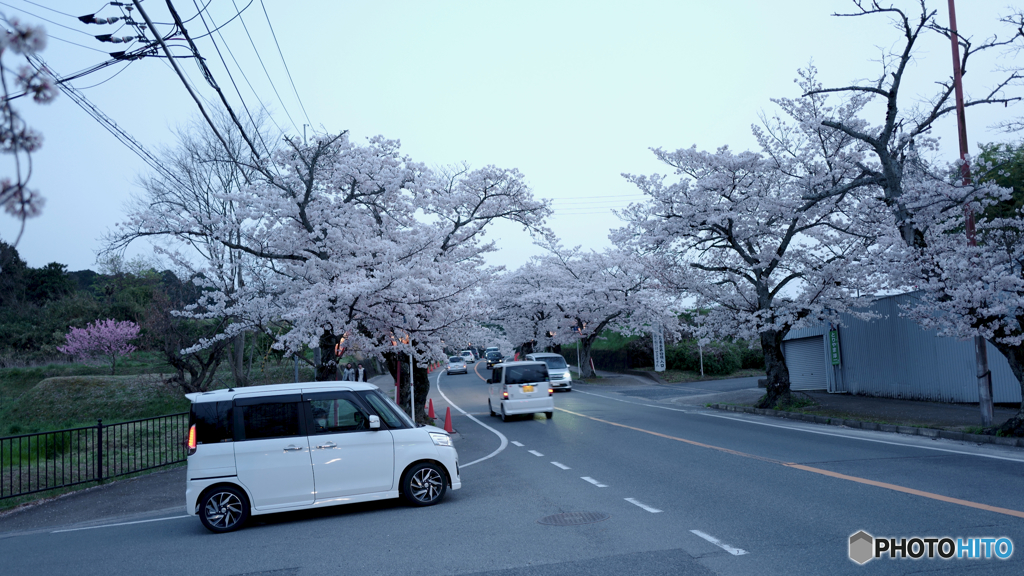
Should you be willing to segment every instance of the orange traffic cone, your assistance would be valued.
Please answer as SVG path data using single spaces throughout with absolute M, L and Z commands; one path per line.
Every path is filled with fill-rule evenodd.
M 433 419 L 436 418 L 434 408 L 432 403 L 432 399 L 431 398 L 428 402 L 429 409 L 428 410 L 428 414 L 429 418 Z
M 444 426 L 444 430 L 450 434 L 454 432 L 452 427 L 450 407 L 446 408 L 446 413 Z

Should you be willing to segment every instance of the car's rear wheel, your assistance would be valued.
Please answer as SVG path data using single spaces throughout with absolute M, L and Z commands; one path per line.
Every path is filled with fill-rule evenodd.
M 552 410 L 551 412 L 546 412 L 545 414 L 547 419 L 552 419 L 554 414 Z
M 505 409 L 503 404 L 502 403 L 500 410 L 501 410 L 501 414 L 500 415 L 503 422 L 507 422 L 510 416 L 506 414 Z
M 205 527 L 212 532 L 219 533 L 229 532 L 240 528 L 249 517 L 249 505 L 246 496 L 242 490 L 232 486 L 223 486 L 211 490 L 204 495 L 200 503 L 199 512 L 200 520 Z
M 402 485 L 403 497 L 411 504 L 415 506 L 429 506 L 437 503 L 444 497 L 447 486 L 444 472 L 435 464 L 428 462 L 423 462 L 409 469 L 403 478 Z

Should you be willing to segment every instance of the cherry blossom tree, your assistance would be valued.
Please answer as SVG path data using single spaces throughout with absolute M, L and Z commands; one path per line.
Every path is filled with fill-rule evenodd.
M 673 169 L 678 179 L 673 182 L 662 175 L 625 177 L 651 198 L 622 212 L 629 225 L 613 234 L 614 243 L 631 247 L 644 257 L 651 271 L 667 287 L 694 297 L 696 308 L 709 310 L 702 318 L 701 332 L 705 337 L 759 339 L 765 356 L 768 385 L 759 407 L 771 407 L 788 399 L 790 380 L 782 350 L 784 337 L 794 328 L 814 322 L 837 321 L 839 312 L 851 312 L 859 294 L 871 294 L 885 279 L 867 264 L 885 256 L 875 241 L 880 223 L 890 218 L 883 205 L 870 196 L 851 194 L 865 179 L 864 146 L 847 134 L 821 125 L 824 118 L 839 118 L 853 125 L 863 102 L 855 99 L 838 107 L 821 94 L 794 100 L 774 100 L 787 118 L 767 118 L 754 131 L 762 151 L 735 153 L 724 146 L 713 153 L 692 148 L 673 151 L 654 149 L 655 156 Z M 807 91 L 816 85 L 813 68 L 801 73 L 800 85 Z
M 486 227 L 496 219 L 508 219 L 535 230 L 549 211 L 545 203 L 534 200 L 522 173 L 490 166 L 472 170 L 465 166 L 432 170 L 399 153 L 399 142 L 377 137 L 357 146 L 343 133 L 316 136 L 308 145 L 291 138 L 267 161 L 257 166 L 260 177 L 239 190 L 218 195 L 236 206 L 231 220 L 187 210 L 171 223 L 141 214 L 131 224 L 135 230 L 165 230 L 172 225 L 176 234 L 188 235 L 201 228 L 203 234 L 259 263 L 261 271 L 230 293 L 212 282 L 199 305 L 185 311 L 198 317 L 230 316 L 239 320 L 217 338 L 229 338 L 243 329 L 257 329 L 277 337 L 276 347 L 292 352 L 307 346 L 321 349 L 316 379 L 330 379 L 336 374 L 331 363 L 336 345 L 384 356 L 393 375 L 412 353 L 415 360 L 416 418 L 424 420 L 422 404 L 430 385 L 426 375 L 430 362 L 444 357 L 444 341 L 454 342 L 483 317 L 480 290 L 494 271 L 483 267 L 482 255 L 494 246 L 483 240 Z M 408 398 L 408 366 L 404 367 L 402 398 Z
M 964 339 L 981 336 L 993 345 L 1006 358 L 1024 396 L 1024 245 L 1024 210 L 1014 202 L 1012 191 L 990 181 L 980 185 L 966 185 L 950 182 L 949 173 L 959 173 L 959 165 L 952 171 L 927 171 L 923 166 L 918 170 L 907 169 L 903 185 L 903 201 L 914 216 L 914 225 L 920 235 L 920 243 L 907 245 L 897 231 L 893 231 L 889 240 L 894 246 L 902 248 L 902 266 L 896 270 L 908 284 L 913 283 L 922 292 L 907 308 L 907 314 L 926 329 L 936 329 L 939 334 Z M 1017 414 L 991 431 L 1013 436 L 1024 436 L 1024 407 Z M 964 233 L 964 209 L 974 212 L 976 245 L 970 245 Z
M 25 220 L 40 214 L 44 201 L 37 191 L 27 188 L 32 172 L 32 154 L 42 145 L 42 135 L 27 125 L 12 104 L 18 98 L 29 96 L 37 103 L 48 103 L 56 97 L 56 89 L 51 75 L 43 68 L 31 66 L 31 57 L 45 49 L 47 37 L 43 27 L 24 24 L 16 18 L 3 18 L 4 27 L 0 27 L 0 118 L 0 147 L 13 157 L 14 172 L 12 176 L 0 178 L 0 204 L 7 213 L 22 222 L 18 235 L 10 244 L 16 246 L 24 229 Z M 14 63 L 10 62 L 12 53 L 14 59 L 22 61 L 21 65 L 13 69 Z
M 84 328 L 72 328 L 65 337 L 66 345 L 57 348 L 61 352 L 75 357 L 87 359 L 99 356 L 108 359 L 111 363 L 111 374 L 115 373 L 117 359 L 132 352 L 137 348 L 129 343 L 138 337 L 140 328 L 136 323 L 129 321 L 123 321 L 119 322 L 111 319 L 90 323 Z
M 624 334 L 648 333 L 653 324 L 660 323 L 673 330 L 676 324 L 675 300 L 661 290 L 650 273 L 626 252 L 614 249 L 601 252 L 584 251 L 579 248 L 567 249 L 550 239 L 543 244 L 550 253 L 536 258 L 492 285 L 493 300 L 500 303 L 495 311 L 506 333 L 513 342 L 535 342 L 541 348 L 559 344 L 576 343 L 580 348 L 580 375 L 585 378 L 593 376 L 590 359 L 591 347 L 605 329 L 613 329 Z

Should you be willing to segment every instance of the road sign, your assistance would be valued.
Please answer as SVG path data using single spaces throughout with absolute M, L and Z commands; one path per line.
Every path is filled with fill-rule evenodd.
M 828 334 L 831 364 L 835 366 L 840 365 L 840 355 L 838 334 L 838 330 L 831 330 Z
M 662 325 L 658 324 L 654 328 L 652 332 L 653 344 L 654 368 L 656 372 L 664 372 L 666 369 L 663 329 Z

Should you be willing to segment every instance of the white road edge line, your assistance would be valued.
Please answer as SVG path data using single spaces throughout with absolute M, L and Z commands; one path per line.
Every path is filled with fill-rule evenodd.
M 718 546 L 733 555 L 736 556 L 748 554 L 747 551 L 729 546 L 717 539 L 699 530 L 690 530 L 690 532 Z
M 571 468 L 565 465 L 555 461 L 552 461 L 551 464 L 563 470 L 567 470 L 571 469 Z
M 661 513 L 662 510 L 651 507 L 644 504 L 640 502 L 633 498 L 625 498 L 624 500 L 641 508 L 651 513 Z
M 848 434 L 842 434 L 789 425 L 782 425 L 759 421 L 762 417 L 754 415 L 749 418 L 739 418 L 725 414 L 717 414 L 709 412 L 705 409 L 682 409 L 631 401 L 579 390 L 580 393 L 629 404 L 665 410 L 725 419 L 795 431 L 849 439 L 913 448 L 951 453 L 1022 463 L 1024 459 L 1000 456 L 992 454 L 925 446 L 911 443 L 889 441 Z M 878 434 L 891 434 L 878 432 Z
M 518 447 L 522 447 L 525 445 L 517 441 L 511 441 L 511 445 L 512 444 Z
M 110 524 L 77 528 L 67 529 L 52 531 L 51 534 L 61 533 L 94 529 L 130 525 L 168 520 L 185 518 L 189 518 L 189 515 L 178 516 L 161 518 L 119 523 Z
M 440 384 L 440 378 L 444 371 L 439 371 L 435 384 L 438 392 L 445 400 L 450 405 L 455 408 L 459 412 L 466 416 L 484 428 L 498 436 L 500 440 L 500 447 L 493 452 L 483 457 L 466 464 L 461 464 L 460 467 L 464 468 L 491 458 L 498 454 L 506 448 L 508 444 L 507 438 L 498 431 L 482 422 L 475 417 L 463 410 L 448 398 L 441 389 Z
M 727 415 L 699 412 L 698 414 L 711 417 L 726 419 L 753 424 L 821 435 L 837 437 L 898 446 L 973 456 L 1002 460 L 1021 463 L 1024 459 L 1006 457 L 990 454 L 971 452 L 962 450 L 925 446 L 909 443 L 895 442 L 852 435 L 842 434 L 810 429 L 802 427 L 782 425 L 768 422 L 762 422 L 754 419 L 738 418 Z M 878 434 L 891 434 L 880 432 Z
M 539 457 L 543 457 L 543 454 L 535 450 L 529 450 L 528 452 L 534 455 Z
M 603 484 L 596 480 L 590 477 L 581 477 L 581 479 L 594 485 L 600 488 L 607 487 L 607 485 Z

